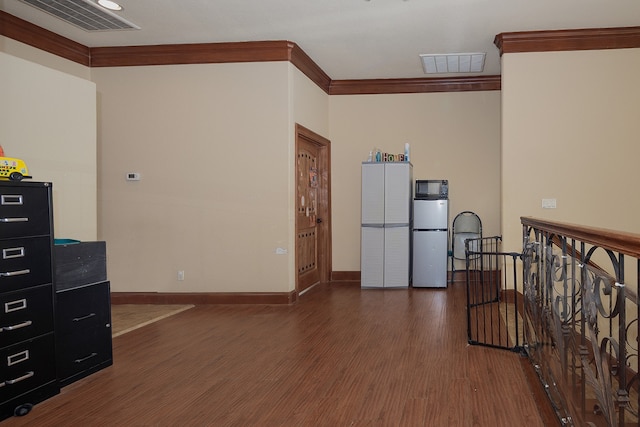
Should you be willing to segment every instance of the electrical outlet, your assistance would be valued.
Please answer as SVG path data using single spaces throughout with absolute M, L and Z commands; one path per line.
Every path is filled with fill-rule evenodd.
M 542 199 L 542 208 L 547 209 L 555 209 L 556 207 L 556 199 L 554 198 L 550 199 Z
M 184 270 L 181 270 L 177 272 L 177 277 L 178 281 L 183 281 L 184 279 Z

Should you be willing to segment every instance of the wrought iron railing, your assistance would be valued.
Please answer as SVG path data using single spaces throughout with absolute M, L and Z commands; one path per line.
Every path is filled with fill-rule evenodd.
M 638 328 L 639 307 L 638 300 L 638 278 L 640 274 L 640 235 L 523 217 L 523 287 L 524 349 L 535 367 L 562 424 L 573 426 L 618 426 L 639 425 Z

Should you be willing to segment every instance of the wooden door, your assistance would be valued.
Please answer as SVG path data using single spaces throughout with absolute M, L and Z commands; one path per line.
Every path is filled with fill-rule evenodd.
M 330 154 L 330 142 L 326 139 L 300 125 L 296 125 L 296 264 L 297 268 L 296 291 L 300 294 L 315 284 L 329 280 L 331 266 L 330 207 L 330 168 L 329 164 Z

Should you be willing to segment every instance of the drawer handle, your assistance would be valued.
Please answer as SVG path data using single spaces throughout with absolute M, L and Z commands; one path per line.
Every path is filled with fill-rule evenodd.
M 13 248 L 6 248 L 2 250 L 2 255 L 3 259 L 10 259 L 24 257 L 25 255 L 25 248 L 23 247 L 17 247 Z
M 23 205 L 23 196 L 21 195 L 6 195 L 2 194 L 4 195 L 0 195 L 0 204 L 3 205 Z
M 93 317 L 97 315 L 94 313 L 90 313 L 90 314 L 80 317 L 73 318 L 73 322 L 77 322 L 85 320 Z
M 6 384 L 6 382 L 2 381 L 4 382 L 0 382 L 0 388 L 5 386 Z
M 10 331 L 33 325 L 31 320 L 29 320 L 15 325 L 3 327 L 2 329 L 5 330 Z
M 25 269 L 23 270 L 12 271 L 6 272 L 0 272 L 0 277 L 10 277 L 28 274 L 30 273 L 30 269 Z
M 6 217 L 2 218 L 0 218 L 0 222 L 7 223 L 26 222 L 28 222 L 30 218 L 26 217 L 14 217 L 12 218 Z
M 27 299 L 25 298 L 23 299 L 17 300 L 5 303 L 5 308 L 4 306 L 5 313 L 9 313 L 27 308 Z
M 20 363 L 29 359 L 29 350 L 25 350 L 23 351 L 7 357 L 7 366 L 11 366 Z
M 34 371 L 29 371 L 29 372 L 22 376 L 14 379 L 12 380 L 7 380 L 6 383 L 10 385 L 14 384 L 32 377 L 34 376 Z
M 91 354 L 83 358 L 78 359 L 74 360 L 74 363 L 81 363 L 87 360 L 97 356 L 98 354 L 94 352 L 91 353 Z

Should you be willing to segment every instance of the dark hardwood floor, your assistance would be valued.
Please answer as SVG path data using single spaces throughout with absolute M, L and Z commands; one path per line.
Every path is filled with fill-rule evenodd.
M 538 407 L 522 366 L 522 357 L 515 353 L 467 344 L 464 284 L 454 284 L 447 289 L 361 290 L 358 284 L 344 282 L 319 286 L 304 294 L 295 305 L 201 305 L 115 338 L 113 366 L 64 388 L 60 394 L 35 406 L 29 415 L 3 421 L 0 426 L 364 426 L 544 426 L 549 422 Z

